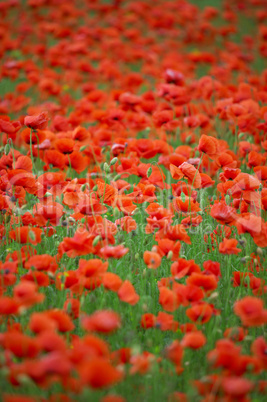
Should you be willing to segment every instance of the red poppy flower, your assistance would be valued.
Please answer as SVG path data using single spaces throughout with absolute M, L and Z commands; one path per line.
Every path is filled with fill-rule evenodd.
M 206 291 L 211 291 L 216 289 L 217 287 L 217 280 L 215 276 L 216 275 L 209 274 L 211 275 L 207 275 L 200 273 L 194 272 L 187 278 L 186 282 L 187 284 L 194 285 L 200 287 L 201 287 Z
M 224 238 L 222 243 L 219 244 L 219 252 L 223 254 L 237 254 L 241 252 L 242 250 L 236 247 L 238 243 L 238 240 L 234 239 L 228 239 Z
M 267 345 L 266 341 L 263 336 L 259 336 L 252 344 L 251 349 L 254 355 L 258 358 L 260 362 L 262 367 L 266 370 L 267 366 L 267 360 L 266 351 Z
M 196 331 L 192 332 L 186 333 L 181 342 L 182 347 L 186 347 L 194 349 L 198 349 L 202 347 L 206 344 L 206 338 L 204 334 L 200 331 Z
M 250 327 L 251 326 L 259 326 L 267 323 L 267 310 L 264 309 L 263 300 L 255 297 L 247 296 L 242 299 L 236 302 L 234 306 L 234 310 L 235 314 L 239 316 L 244 326 Z
M 103 333 L 110 333 L 116 331 L 121 325 L 121 321 L 120 317 L 116 312 L 108 310 L 99 310 L 94 313 L 90 316 L 83 316 L 81 322 L 82 322 L 82 326 L 85 330 Z
M 18 227 L 14 230 L 9 231 L 9 236 L 12 240 L 16 241 L 21 244 L 31 243 L 31 244 L 35 245 L 41 242 L 41 236 L 42 230 L 39 228 L 32 227 L 28 226 L 21 226 L 23 227 Z
M 93 358 L 93 359 L 80 365 L 78 369 L 83 384 L 88 385 L 94 389 L 101 389 L 107 387 L 109 387 L 114 384 L 120 381 L 123 377 L 123 373 L 119 370 L 111 365 L 107 359 L 101 358 Z
M 242 341 L 245 337 L 247 333 L 247 329 L 246 331 L 243 327 L 233 327 L 231 328 L 227 328 L 224 332 L 224 337 L 227 338 L 228 338 L 233 341 Z
M 254 386 L 253 382 L 245 378 L 239 377 L 228 377 L 223 379 L 222 383 L 222 387 L 225 393 L 229 396 L 236 399 L 240 399 L 242 398 L 252 390 Z
M 168 359 L 177 367 L 177 372 L 180 372 L 180 374 L 183 370 L 181 366 L 182 361 L 184 352 L 182 345 L 176 340 L 174 340 L 170 345 L 165 348 L 165 354 Z
M 179 324 L 174 318 L 172 314 L 169 314 L 165 312 L 159 312 L 156 318 L 156 320 L 155 327 L 161 330 L 162 331 L 173 331 L 173 332 L 177 331 Z
M 202 152 L 207 154 L 208 156 L 213 157 L 217 155 L 219 150 L 219 145 L 218 140 L 214 137 L 203 134 L 200 138 L 198 148 L 198 150 Z
M 30 307 L 38 303 L 40 303 L 44 300 L 45 296 L 44 294 L 39 294 L 38 291 L 36 284 L 32 282 L 22 281 L 21 283 L 17 284 L 14 288 L 14 296 L 15 298 L 21 306 L 26 307 Z
M 116 292 L 118 291 L 122 284 L 122 279 L 116 274 L 110 272 L 106 272 L 103 276 L 103 286 L 107 289 Z
M 228 205 L 224 202 L 218 202 L 220 203 L 216 203 L 211 207 L 210 214 L 210 215 L 220 223 L 225 224 L 233 222 L 236 218 L 237 216 L 235 208 L 232 207 Z
M 160 287 L 159 290 L 160 294 L 159 298 L 159 302 L 166 311 L 171 312 L 175 311 L 178 307 L 179 305 L 179 301 L 177 296 L 176 293 L 166 287 Z
M 100 255 L 101 257 L 106 259 L 109 258 L 114 258 L 119 259 L 123 257 L 124 255 L 128 253 L 129 249 L 124 247 L 123 245 L 113 246 L 115 247 L 110 246 L 106 245 L 108 246 L 105 246 L 100 249 Z
M 137 304 L 140 298 L 140 297 L 136 292 L 133 286 L 130 281 L 126 280 L 125 280 L 121 286 L 118 291 L 118 296 L 120 300 L 131 305 L 133 305 Z
M 57 269 L 58 266 L 56 262 L 55 257 L 53 257 L 47 254 L 41 254 L 43 255 L 38 255 L 30 257 L 24 264 L 24 268 L 28 269 L 33 268 L 37 270 L 44 271 L 48 271 L 54 273 Z
M 141 322 L 141 327 L 145 329 L 153 328 L 155 326 L 156 322 L 156 316 L 150 313 L 146 313 L 142 315 Z
M 41 112 L 40 114 L 32 116 L 26 116 L 24 120 L 24 125 L 32 129 L 38 129 L 43 130 L 47 127 L 48 121 L 48 113 L 46 112 Z
M 155 252 L 145 251 L 143 256 L 145 264 L 146 264 L 148 268 L 153 269 L 155 269 L 159 267 L 161 263 L 161 256 L 157 253 Z
M 199 322 L 203 324 L 209 321 L 210 320 L 213 313 L 213 310 L 211 306 L 207 303 L 202 303 L 196 304 L 186 310 L 186 314 L 191 321 L 195 322 Z

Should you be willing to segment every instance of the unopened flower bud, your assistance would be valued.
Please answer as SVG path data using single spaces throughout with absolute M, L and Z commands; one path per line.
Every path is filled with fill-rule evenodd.
M 119 158 L 115 157 L 110 161 L 110 165 L 112 166 L 116 164 L 118 160 L 118 159 Z
M 171 250 L 168 252 L 167 259 L 171 260 L 173 257 L 173 251 Z
M 29 238 L 33 241 L 37 240 L 36 239 L 35 233 L 33 231 L 29 231 Z
M 107 173 L 110 173 L 110 169 L 109 165 L 105 162 L 103 166 L 103 170 Z
M 5 155 L 8 155 L 10 151 L 11 148 L 9 144 L 7 143 L 4 148 L 4 151 Z
M 183 204 L 186 200 L 186 196 L 182 191 L 181 193 L 181 197 Z
M 186 144 L 190 144 L 190 143 L 192 136 L 190 135 L 186 138 L 185 142 Z
M 148 307 L 147 304 L 144 303 L 142 306 L 143 311 L 146 312 L 148 311 Z
M 152 173 L 152 167 L 150 166 L 147 171 L 147 177 L 149 178 Z
M 99 242 L 101 238 L 100 234 L 99 236 L 98 234 L 94 239 L 92 244 L 94 248 L 95 247 L 96 247 Z
M 113 211 L 114 218 L 117 219 L 118 219 L 120 215 L 120 211 L 119 210 L 116 206 Z
M 246 246 L 247 242 L 248 241 L 244 238 L 242 238 L 238 240 L 238 243 L 242 246 Z
M 256 255 L 262 256 L 263 254 L 263 252 L 261 248 L 259 247 L 257 247 L 256 253 L 258 254 Z
M 225 197 L 225 201 L 228 206 L 230 203 L 230 196 L 227 194 Z
M 87 145 L 82 145 L 84 146 L 81 146 L 79 151 L 82 152 L 87 148 Z
M 209 297 L 209 299 L 214 300 L 212 299 L 216 299 L 219 295 L 219 293 L 217 292 L 213 292 Z

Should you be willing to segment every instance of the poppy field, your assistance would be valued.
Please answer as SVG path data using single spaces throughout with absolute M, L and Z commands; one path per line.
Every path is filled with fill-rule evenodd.
M 267 396 L 267 285 L 266 281 L 267 207 L 267 0 L 73 0 L 2 0 L 0 4 L 0 309 L 0 400 L 4 402 L 144 402 L 234 402 L 265 401 Z

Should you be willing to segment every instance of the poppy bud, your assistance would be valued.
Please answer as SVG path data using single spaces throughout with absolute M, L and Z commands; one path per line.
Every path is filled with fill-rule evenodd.
M 244 238 L 242 238 L 238 240 L 239 244 L 242 246 L 246 246 L 247 240 Z
M 261 192 L 263 188 L 262 182 L 261 184 L 260 182 L 259 189 L 258 188 L 259 192 Z
M 209 297 L 210 300 L 215 299 L 219 296 L 219 293 L 217 292 L 213 292 Z
M 147 178 L 149 178 L 152 173 L 152 168 L 151 165 L 147 171 Z
M 113 211 L 114 218 L 117 220 L 120 216 L 120 212 L 118 208 L 116 206 Z
M 81 307 L 84 303 L 85 301 L 85 297 L 83 294 L 80 299 L 80 305 Z
M 94 239 L 92 244 L 94 248 L 95 247 L 95 245 L 96 247 L 99 242 L 101 238 L 100 234 L 99 236 L 98 234 Z
M 48 192 L 46 192 L 44 196 L 44 198 L 48 198 L 48 197 L 52 196 L 52 193 Z
M 230 203 L 230 196 L 227 194 L 225 197 L 225 201 L 228 206 Z
M 134 345 L 133 344 L 131 351 L 132 356 L 136 355 L 140 355 L 142 351 L 141 352 L 141 348 L 140 345 L 136 345 L 138 344 Z
M 110 165 L 112 166 L 116 164 L 118 160 L 118 159 L 119 158 L 115 157 L 111 160 Z
M 243 281 L 244 285 L 247 286 L 245 285 L 249 286 L 250 284 L 250 278 L 247 276 L 246 276 Z
M 182 191 L 181 193 L 181 197 L 183 204 L 186 200 L 186 197 L 184 193 Z
M 144 303 L 142 306 L 143 311 L 146 312 L 148 311 L 148 307 L 147 304 Z
M 84 183 L 81 187 L 81 191 L 84 192 L 85 191 L 87 187 L 87 183 Z
M 186 144 L 190 144 L 190 143 L 192 136 L 190 135 L 186 138 L 185 142 Z
M 238 138 L 241 139 L 244 137 L 245 133 L 244 132 L 240 132 L 242 133 L 239 133 Z
M 135 255 L 135 259 L 138 260 L 139 258 L 139 253 L 136 253 Z
M 33 241 L 37 240 L 36 239 L 35 233 L 33 231 L 29 231 L 29 238 Z
M 18 377 L 19 383 L 23 385 L 28 385 L 28 386 L 33 384 L 33 383 L 30 377 L 25 374 L 19 374 Z
M 72 311 L 72 306 L 70 300 L 65 307 L 66 307 L 66 310 L 67 314 L 71 315 Z
M 95 185 L 92 190 L 93 192 L 97 191 L 98 188 L 97 185 Z
M 173 256 L 173 251 L 171 250 L 168 252 L 167 259 L 171 260 Z
M 256 253 L 258 254 L 256 255 L 262 256 L 263 254 L 263 252 L 261 248 L 259 247 L 257 247 Z
M 87 145 L 82 145 L 84 146 L 81 146 L 79 151 L 82 152 L 87 148 Z
M 109 165 L 105 162 L 103 166 L 103 170 L 107 173 L 110 173 L 110 169 Z
M 8 155 L 10 151 L 11 148 L 9 144 L 7 143 L 4 148 L 4 151 L 5 155 Z

